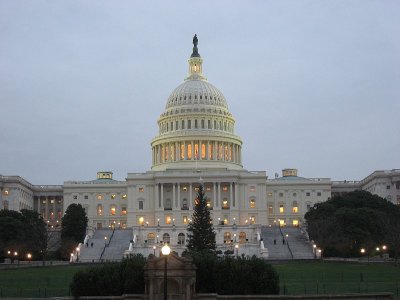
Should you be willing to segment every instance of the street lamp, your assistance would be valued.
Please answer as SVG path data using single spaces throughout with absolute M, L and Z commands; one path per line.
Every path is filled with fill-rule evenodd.
M 104 237 L 105 242 L 105 246 L 107 246 L 107 236 Z
M 316 249 L 317 245 L 313 244 L 313 248 L 314 256 L 315 260 L 317 258 L 316 255 Z
M 236 253 L 236 257 L 238 257 L 238 251 L 239 245 L 237 244 L 235 245 Z
M 156 246 L 153 246 L 153 253 L 155 257 L 156 251 Z
M 170 253 L 170 249 L 171 250 L 168 244 L 166 243 L 165 243 L 161 250 L 163 255 L 164 255 L 164 300 L 167 300 L 167 258 Z
M 29 262 L 29 264 L 32 258 L 32 254 L 31 253 L 27 253 L 27 258 Z
M 76 247 L 77 257 L 76 261 L 78 262 L 79 260 L 79 254 L 80 248 L 78 247 Z

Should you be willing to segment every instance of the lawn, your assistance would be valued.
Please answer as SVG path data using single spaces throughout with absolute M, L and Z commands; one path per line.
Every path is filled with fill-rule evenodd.
M 46 297 L 69 296 L 69 285 L 75 272 L 86 267 L 84 266 L 53 266 L 51 267 L 44 267 L 24 268 L 16 269 L 0 270 L 0 298 L 5 297 Z
M 280 277 L 280 286 L 281 294 L 316 294 L 321 293 L 326 294 L 333 293 L 331 294 L 345 293 L 392 292 L 395 297 L 399 299 L 400 278 L 400 268 L 393 265 L 383 264 L 367 264 L 327 262 L 322 262 L 300 263 L 293 262 L 293 263 L 278 264 L 274 266 L 278 272 Z
M 391 292 L 399 299 L 400 272 L 400 268 L 391 265 L 375 264 L 358 264 L 323 262 L 310 262 L 306 263 L 294 262 L 274 265 L 280 276 L 280 280 L 281 294 L 304 294 L 378 292 Z M 62 266 L 0 270 L 0 297 L 46 297 L 69 296 L 69 284 L 75 272 L 87 266 L 73 266 Z

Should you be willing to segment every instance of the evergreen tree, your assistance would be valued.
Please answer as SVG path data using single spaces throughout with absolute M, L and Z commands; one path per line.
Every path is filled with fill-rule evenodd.
M 194 211 L 191 222 L 188 227 L 188 241 L 187 248 L 189 252 L 198 252 L 209 251 L 214 252 L 216 248 L 215 234 L 210 214 L 210 211 L 207 205 L 207 198 L 205 194 L 203 185 L 200 185 L 198 188 L 197 196 L 195 200 L 195 204 Z

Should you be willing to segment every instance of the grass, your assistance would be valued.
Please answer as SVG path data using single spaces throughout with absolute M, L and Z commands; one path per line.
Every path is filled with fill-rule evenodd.
M 392 292 L 399 300 L 400 276 L 400 268 L 392 265 L 382 264 L 359 264 L 324 262 L 295 262 L 274 265 L 279 274 L 280 278 L 281 294 L 328 294 L 368 292 Z M 62 266 L 31 268 L 0 270 L 0 297 L 50 297 L 69 296 L 69 285 L 76 271 L 86 268 L 86 266 Z
M 327 262 L 295 263 L 278 264 L 274 266 L 279 273 L 280 279 L 281 294 L 327 294 L 352 293 L 392 292 L 397 299 L 399 299 L 400 277 L 400 268 L 393 265 L 383 264 L 366 264 Z
M 81 266 L 61 266 L 25 268 L 1 270 L 0 273 L 0 297 L 48 297 L 69 296 L 69 285 L 75 272 L 85 268 L 85 266 Z

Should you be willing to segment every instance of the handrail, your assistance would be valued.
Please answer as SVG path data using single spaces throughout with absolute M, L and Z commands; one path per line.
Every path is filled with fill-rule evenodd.
M 292 259 L 294 259 L 294 256 L 292 251 L 287 240 L 286 239 L 286 244 L 289 251 L 291 255 Z M 282 238 L 285 239 L 285 237 L 282 231 L 281 226 L 279 226 L 279 228 Z
M 107 246 L 109 246 L 113 237 L 115 231 L 115 227 L 114 227 L 111 235 L 108 241 L 108 243 L 105 243 L 104 247 L 100 256 L 99 261 L 101 261 L 104 254 Z

